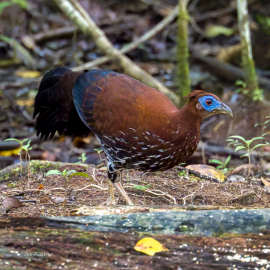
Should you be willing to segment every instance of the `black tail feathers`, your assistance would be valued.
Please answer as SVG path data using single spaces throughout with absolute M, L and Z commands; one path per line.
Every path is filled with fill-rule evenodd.
M 63 134 L 74 137 L 84 137 L 90 134 L 91 130 L 82 122 L 76 110 L 73 102 L 72 89 L 75 81 L 83 72 L 72 72 L 68 67 L 57 67 L 46 74 L 41 81 L 37 95 L 35 99 L 34 112 L 33 117 L 38 116 L 36 123 L 37 136 L 41 135 L 41 138 L 45 137 L 45 141 L 50 135 L 50 140 L 57 131 L 61 135 Z

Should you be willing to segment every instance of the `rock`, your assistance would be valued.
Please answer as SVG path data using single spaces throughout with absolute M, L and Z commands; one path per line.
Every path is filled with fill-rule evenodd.
M 240 175 L 231 175 L 227 177 L 227 181 L 230 182 L 245 182 L 246 181 L 244 177 Z

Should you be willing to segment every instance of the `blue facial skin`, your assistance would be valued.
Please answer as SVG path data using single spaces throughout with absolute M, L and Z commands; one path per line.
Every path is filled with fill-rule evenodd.
M 218 109 L 222 107 L 222 103 L 213 97 L 214 96 L 209 95 L 205 95 L 207 96 L 203 96 L 198 99 L 198 101 L 199 101 L 201 105 L 206 111 L 211 112 L 216 109 Z M 213 102 L 210 105 L 206 103 L 211 100 Z

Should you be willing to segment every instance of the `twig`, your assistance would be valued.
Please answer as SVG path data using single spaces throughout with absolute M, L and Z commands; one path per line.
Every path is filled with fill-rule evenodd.
M 237 196 L 233 198 L 229 199 L 229 201 L 233 202 L 234 201 L 242 199 L 248 196 L 255 195 L 256 195 L 255 191 L 250 191 L 252 192 L 249 192 L 245 194 Z
M 199 187 L 201 188 L 188 195 L 182 198 L 183 200 L 183 205 L 186 205 L 186 198 L 190 197 L 191 195 L 192 204 L 193 206 L 193 196 L 196 192 L 201 191 L 204 185 L 204 183 L 202 183 L 201 187 Z
M 85 191 L 88 187 L 92 187 L 97 188 L 104 191 L 109 189 L 107 188 L 103 188 L 97 185 L 91 184 L 83 188 L 79 189 L 72 190 L 76 192 L 79 191 Z
M 236 9 L 235 5 L 231 4 L 233 5 L 230 5 L 230 6 L 223 9 L 218 10 L 209 12 L 202 15 L 196 16 L 194 18 L 196 22 L 199 22 L 207 19 L 220 17 L 220 16 L 231 12 L 235 10 Z
M 146 193 L 147 193 L 157 196 L 166 196 L 171 199 L 172 199 L 174 204 L 177 204 L 176 199 L 172 196 L 167 193 L 164 192 L 159 190 L 155 190 L 155 192 L 147 189 L 148 190 L 143 191 Z M 139 189 L 135 189 L 134 186 L 135 185 L 125 185 L 124 188 L 132 188 L 136 190 L 137 190 Z
M 60 37 L 68 35 L 73 34 L 76 28 L 72 26 L 66 26 L 68 27 L 55 28 L 57 29 L 50 30 L 36 34 L 32 37 L 35 42 L 39 42 L 44 40 L 57 38 Z
M 238 79 L 240 78 L 244 78 L 244 73 L 242 69 L 227 63 L 223 63 L 219 61 L 213 57 L 202 56 L 198 51 L 192 48 L 190 50 L 192 53 L 192 58 L 203 62 L 212 68 L 212 71 L 219 76 L 225 78 L 234 82 Z M 261 86 L 266 87 L 270 90 L 270 80 L 267 78 L 258 75 L 258 82 Z
M 24 79 L 23 80 L 16 82 L 4 82 L 0 83 L 0 87 L 1 89 L 12 88 L 19 88 L 27 86 L 30 84 L 34 84 L 36 85 L 41 81 L 42 77 L 36 77 L 38 78 Z
M 178 96 L 168 89 L 161 83 L 159 81 L 143 70 L 128 58 L 124 55 L 122 55 L 120 51 L 113 47 L 113 45 L 108 39 L 103 32 L 90 17 L 76 0 L 72 0 L 73 5 L 71 4 L 71 0 L 54 0 L 59 7 L 74 23 L 76 25 L 85 33 L 91 35 L 94 40 L 96 44 L 111 60 L 115 62 L 124 69 L 124 72 L 131 76 L 140 80 L 144 83 L 156 88 L 160 91 L 167 95 L 175 104 L 179 105 L 179 100 Z
M 163 29 L 175 19 L 178 13 L 179 7 L 177 6 L 172 12 L 171 14 L 166 17 L 160 22 L 155 26 L 139 38 L 134 41 L 128 45 L 122 48 L 120 51 L 123 55 L 133 50 L 143 43 L 144 42 L 150 39 Z M 77 71 L 90 69 L 97 66 L 105 63 L 109 61 L 110 57 L 105 56 L 99 58 L 95 60 L 73 68 L 73 71 Z

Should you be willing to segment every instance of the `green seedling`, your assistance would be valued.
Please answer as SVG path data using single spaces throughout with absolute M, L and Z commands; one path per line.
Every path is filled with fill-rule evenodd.
M 17 4 L 18 5 L 23 9 L 27 9 L 28 5 L 27 1 L 25 0 L 11 0 L 7 1 L 2 1 L 0 4 L 0 16 L 1 14 L 5 8 L 11 5 Z
M 265 136 L 269 133 L 265 132 L 266 127 L 267 129 L 268 124 L 270 121 L 270 116 L 267 116 L 266 119 L 266 121 L 262 123 L 258 123 L 254 125 L 256 126 L 253 127 L 262 126 L 261 135 L 261 137 L 265 138 Z M 262 171 L 263 152 L 263 148 L 261 146 L 260 151 L 260 167 Z
M 145 186 L 138 185 L 134 185 L 133 187 L 138 190 L 142 190 L 144 193 L 144 205 L 145 203 L 145 191 L 152 185 L 150 184 Z
M 186 171 L 184 170 L 183 170 L 177 174 L 180 176 L 185 176 L 186 175 Z
M 244 138 L 240 136 L 234 135 L 235 136 L 230 136 L 229 139 L 225 140 L 229 142 L 228 145 L 233 145 L 231 146 L 235 147 L 235 152 L 240 150 L 243 149 L 247 151 L 248 152 L 240 157 L 240 158 L 244 157 L 248 157 L 248 165 L 249 163 L 248 171 L 248 175 L 250 175 L 250 165 L 251 167 L 250 159 L 251 151 L 252 151 L 260 147 L 267 145 L 269 145 L 269 143 L 259 143 L 252 147 L 251 146 L 252 143 L 258 140 L 262 140 L 266 139 L 263 137 L 265 136 L 255 137 L 249 140 L 245 140 Z
M 227 167 L 227 166 L 231 159 L 231 156 L 228 156 L 225 161 L 226 162 L 223 162 L 217 159 L 213 159 L 209 160 L 209 163 L 216 164 L 218 165 L 217 168 L 219 170 L 224 174 L 226 174 L 228 170 Z
M 75 164 L 78 164 L 83 163 L 84 164 L 87 159 L 86 155 L 87 154 L 83 153 L 82 153 L 80 158 L 79 156 L 79 160 L 81 160 Z
M 21 170 L 22 173 L 22 151 L 25 151 L 26 155 L 26 162 L 28 159 L 28 184 L 29 186 L 30 169 L 30 159 L 29 150 L 32 150 L 32 147 L 30 147 L 31 141 L 30 139 L 23 139 L 22 141 L 14 138 L 10 138 L 5 140 L 6 141 L 16 141 L 20 143 L 20 150 L 18 154 L 20 158 Z M 26 145 L 25 143 L 26 141 Z
M 128 185 L 130 183 L 129 172 L 127 169 L 127 179 Z
M 186 170 L 183 169 L 182 171 L 177 174 L 180 176 L 185 176 L 186 174 Z M 179 167 L 182 167 L 179 169 L 184 168 L 181 166 L 187 164 L 185 163 L 181 163 L 180 162 Z
M 248 90 L 247 85 L 244 81 L 240 80 L 237 80 L 235 84 L 235 85 L 239 87 L 239 88 L 235 90 L 235 93 L 239 93 L 240 92 L 244 94 L 244 95 L 248 95 L 249 93 L 249 88 Z M 253 101 L 258 101 L 256 100 L 262 101 L 263 99 L 263 92 L 265 92 L 261 89 L 255 89 L 252 94 L 252 97 Z
M 59 175 L 63 177 L 65 181 L 65 201 L 67 202 L 67 195 L 68 188 L 67 190 L 68 184 L 68 178 L 70 178 L 74 176 L 79 176 L 89 178 L 91 179 L 93 177 L 90 177 L 87 173 L 81 172 L 76 172 L 75 170 L 71 170 L 67 171 L 65 168 L 62 172 L 58 170 L 51 170 L 46 173 L 46 176 L 51 175 Z
M 100 160 L 102 159 L 100 154 L 103 150 L 102 149 L 98 150 L 100 149 L 93 149 L 98 153 Z
M 23 141 L 14 138 L 11 138 L 4 140 L 4 142 L 9 141 L 16 141 L 20 143 L 20 150 L 18 154 L 20 157 L 20 162 L 22 165 L 22 151 L 23 149 L 26 153 L 26 158 L 27 160 L 29 153 L 28 155 L 28 151 L 32 149 L 30 146 L 31 140 L 27 139 L 21 140 Z M 24 142 L 27 142 L 25 145 Z

